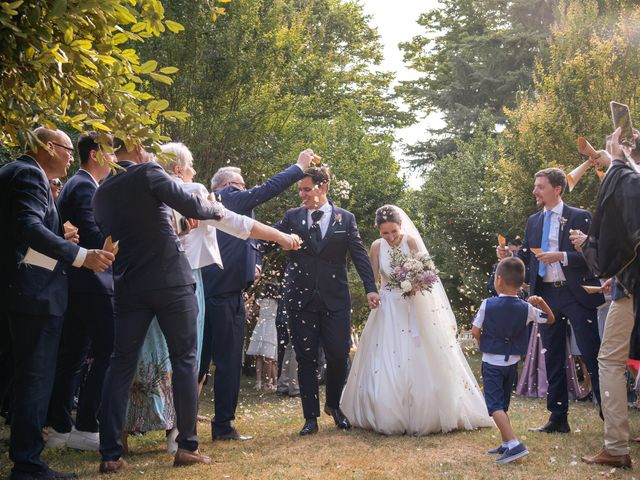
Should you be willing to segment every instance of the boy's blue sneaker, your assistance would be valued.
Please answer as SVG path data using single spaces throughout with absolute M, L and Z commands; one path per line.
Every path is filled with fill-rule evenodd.
M 487 451 L 487 455 L 492 455 L 499 454 L 501 455 L 507 451 L 509 449 L 506 447 L 501 445 L 496 448 Z
M 508 463 L 528 455 L 528 451 L 524 444 L 520 443 L 512 448 L 507 450 L 502 454 L 500 458 L 497 459 L 493 462 L 499 464 Z

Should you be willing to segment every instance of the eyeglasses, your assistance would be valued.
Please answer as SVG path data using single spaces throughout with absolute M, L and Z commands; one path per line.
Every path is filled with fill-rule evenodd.
M 239 188 L 245 188 L 245 183 L 241 182 L 232 181 L 228 183 L 232 185 L 233 185 Z
M 70 153 L 72 154 L 74 153 L 74 149 L 61 144 L 55 142 L 51 142 L 52 144 L 60 147 L 66 150 Z
M 50 184 L 52 187 L 61 188 L 62 188 L 63 184 L 62 183 L 59 179 L 52 179 L 54 180 L 50 180 Z

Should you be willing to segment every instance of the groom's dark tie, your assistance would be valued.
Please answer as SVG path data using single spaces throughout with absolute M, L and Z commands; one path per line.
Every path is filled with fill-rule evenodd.
M 322 239 L 322 234 L 319 222 L 324 213 L 322 210 L 317 210 L 311 213 L 312 223 L 310 230 L 310 237 L 315 247 L 320 243 Z

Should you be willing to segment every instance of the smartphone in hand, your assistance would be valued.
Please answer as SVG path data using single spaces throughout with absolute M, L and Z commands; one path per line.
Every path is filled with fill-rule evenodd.
M 630 147 L 635 147 L 635 143 L 633 135 L 632 125 L 630 111 L 627 105 L 613 101 L 610 101 L 610 107 L 614 130 L 616 130 L 619 126 L 621 129 L 620 140 L 620 144 L 626 145 Z

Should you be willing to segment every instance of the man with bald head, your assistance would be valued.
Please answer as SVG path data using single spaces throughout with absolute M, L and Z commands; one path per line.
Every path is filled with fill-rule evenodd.
M 75 474 L 63 474 L 50 469 L 40 458 L 44 443 L 41 432 L 44 425 L 55 372 L 56 359 L 68 294 L 67 270 L 83 267 L 96 271 L 105 271 L 115 258 L 112 253 L 96 249 L 87 250 L 66 239 L 49 183 L 49 179 L 65 177 L 73 159 L 73 144 L 64 132 L 41 127 L 31 133 L 39 145 L 0 169 L 0 223 L 6 228 L 0 238 L 0 321 L 8 327 L 15 371 L 15 401 L 11 422 L 10 455 L 14 465 L 10 478 L 14 480 L 52 478 L 75 478 Z

